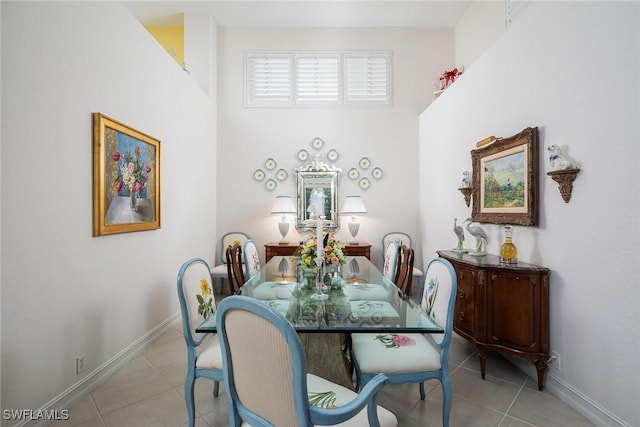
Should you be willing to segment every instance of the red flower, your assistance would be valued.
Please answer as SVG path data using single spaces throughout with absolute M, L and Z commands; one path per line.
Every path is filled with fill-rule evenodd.
M 119 161 L 120 157 L 120 153 L 116 151 L 116 152 L 113 153 L 112 157 L 113 161 Z
M 119 192 L 121 189 L 123 185 L 123 182 L 120 180 L 119 179 L 116 183 L 115 187 L 117 192 Z
M 146 169 L 147 174 L 150 173 L 151 173 L 151 169 L 150 166 L 147 166 Z
M 140 152 L 140 148 L 138 147 L 136 147 L 134 151 L 135 151 L 135 155 L 138 156 L 139 156 Z

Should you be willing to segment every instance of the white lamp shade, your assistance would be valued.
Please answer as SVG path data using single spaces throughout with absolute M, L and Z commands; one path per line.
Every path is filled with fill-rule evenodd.
M 295 214 L 296 210 L 294 205 L 290 196 L 277 196 L 272 208 L 271 214 L 278 214 L 282 215 L 291 214 Z
M 346 196 L 342 208 L 341 214 L 348 215 L 363 215 L 367 214 L 366 208 L 360 196 Z

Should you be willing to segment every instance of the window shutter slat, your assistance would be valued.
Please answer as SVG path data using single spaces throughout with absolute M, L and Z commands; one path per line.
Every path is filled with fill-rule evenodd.
M 356 54 L 349 54 L 345 55 L 345 104 L 364 103 L 370 103 L 382 105 L 389 105 L 391 100 L 390 95 L 390 55 L 386 53 L 380 54 L 370 54 L 366 55 Z
M 292 60 L 291 55 L 285 54 L 248 54 L 247 57 L 246 101 L 247 105 L 275 105 L 290 104 L 292 97 L 291 77 Z

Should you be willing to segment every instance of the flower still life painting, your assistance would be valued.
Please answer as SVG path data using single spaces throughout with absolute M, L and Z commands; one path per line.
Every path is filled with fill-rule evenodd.
M 99 113 L 93 113 L 93 235 L 96 236 L 134 231 L 148 230 L 160 228 L 160 148 L 159 141 Z

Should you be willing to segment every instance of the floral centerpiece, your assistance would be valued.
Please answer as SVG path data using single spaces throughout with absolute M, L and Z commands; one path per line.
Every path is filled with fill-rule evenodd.
M 346 263 L 346 259 L 344 253 L 344 244 L 335 239 L 334 234 L 325 233 L 323 245 L 324 245 L 324 261 L 325 265 L 342 265 Z M 304 242 L 295 250 L 294 255 L 295 257 L 299 258 L 301 266 L 304 269 L 314 268 L 316 266 L 315 261 L 317 254 L 317 238 L 314 234 Z

